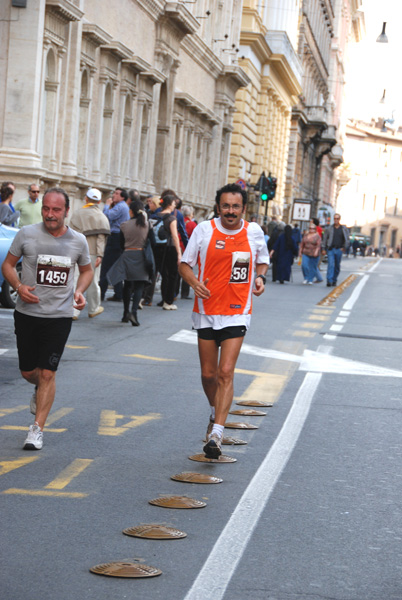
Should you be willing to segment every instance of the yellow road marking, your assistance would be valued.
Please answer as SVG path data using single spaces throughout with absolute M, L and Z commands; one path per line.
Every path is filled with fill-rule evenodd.
M 304 337 L 313 337 L 316 335 L 315 332 L 313 332 L 302 330 L 295 330 L 292 334 L 293 336 Z
M 247 370 L 243 369 L 235 368 L 235 373 L 239 374 L 243 374 L 255 376 L 260 377 L 265 377 L 269 375 L 267 372 L 263 372 Z
M 140 381 L 140 378 L 127 375 L 123 375 L 119 374 L 108 373 L 107 375 L 110 377 L 115 378 L 121 380 Z
M 30 407 L 27 405 L 18 405 L 17 407 L 11 408 L 1 408 L 0 411 L 0 417 L 4 417 L 4 416 L 8 415 L 25 410 Z
M 84 498 L 90 495 L 86 493 L 66 492 L 59 492 L 47 490 L 33 490 L 14 488 L 10 488 L 3 491 L 2 494 L 15 495 L 43 496 L 54 497 L 77 498 Z
M 5 426 L 0 426 L 1 431 L 2 430 L 23 431 L 27 431 L 27 427 L 25 426 L 11 426 L 3 425 Z M 67 431 L 67 429 L 65 428 L 49 428 L 45 426 L 44 428 L 44 432 L 55 433 L 62 433 Z
M 0 461 L 0 475 L 3 475 L 11 471 L 19 468 L 31 463 L 39 458 L 39 455 L 34 457 L 30 457 L 7 461 Z
M 50 489 L 59 490 L 63 489 L 76 477 L 90 465 L 94 461 L 91 459 L 76 459 L 68 466 L 53 480 L 45 486 L 45 489 Z
M 166 358 L 155 357 L 139 354 L 125 354 L 121 356 L 129 357 L 140 358 L 144 359 L 149 360 L 164 362 L 177 362 L 178 359 Z
M 72 408 L 60 408 L 48 416 L 46 423 L 46 427 L 47 427 L 63 417 L 70 413 L 75 409 Z
M 308 320 L 319 321 L 325 321 L 329 319 L 329 317 L 330 316 L 326 315 L 313 314 L 308 317 Z
M 120 415 L 115 412 L 117 411 L 109 410 L 102 410 L 101 412 L 99 428 L 97 433 L 100 435 L 117 436 L 122 434 L 131 429 L 142 425 L 150 421 L 162 418 L 160 413 L 149 413 L 148 415 L 140 416 L 131 415 L 131 416 Z M 117 422 L 123 419 L 132 419 L 124 424 L 117 426 Z
M 319 329 L 323 326 L 322 325 L 321 323 L 315 323 L 309 322 L 311 323 L 302 323 L 300 326 L 303 328 Z
M 64 347 L 71 349 L 88 349 L 91 347 L 89 346 L 84 346 L 72 345 L 68 344 Z

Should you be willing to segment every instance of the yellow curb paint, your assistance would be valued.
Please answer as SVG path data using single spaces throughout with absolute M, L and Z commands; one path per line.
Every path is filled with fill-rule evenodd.
M 61 490 L 65 488 L 69 483 L 89 466 L 93 461 L 93 459 L 75 459 L 71 464 L 61 471 L 61 473 L 53 480 L 45 486 L 45 489 Z
M 139 358 L 147 360 L 157 361 L 164 362 L 177 362 L 177 359 L 165 358 L 155 357 L 138 354 L 124 354 L 121 356 L 130 357 Z
M 101 413 L 98 431 L 98 435 L 118 436 L 126 432 L 130 429 L 140 426 L 150 421 L 162 418 L 160 413 L 149 413 L 148 415 L 140 416 L 128 416 L 117 414 L 116 411 L 108 410 L 102 410 Z M 131 419 L 131 420 L 117 427 L 117 422 L 123 419 Z
M 84 493 L 65 492 L 61 492 L 46 490 L 33 490 L 14 488 L 9 489 L 5 490 L 1 494 L 14 495 L 41 496 L 53 497 L 76 498 L 85 498 L 90 494 Z
M 14 460 L 0 461 L 0 475 L 6 474 L 14 470 L 22 467 L 31 463 L 39 458 L 39 456 L 32 457 L 22 458 Z

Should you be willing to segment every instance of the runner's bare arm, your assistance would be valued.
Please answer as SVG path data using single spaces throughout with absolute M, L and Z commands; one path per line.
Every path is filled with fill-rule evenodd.
M 206 286 L 207 286 L 209 279 L 207 279 L 203 282 L 199 281 L 194 274 L 192 268 L 186 262 L 181 262 L 179 269 L 179 273 L 182 278 L 192 287 L 196 295 L 197 296 L 202 299 L 207 299 L 211 296 L 210 292 Z
M 76 289 L 74 295 L 74 306 L 77 310 L 81 310 L 85 307 L 86 301 L 83 295 L 85 291 L 89 286 L 92 280 L 93 276 L 93 272 L 91 264 L 82 266 L 78 266 L 79 272 L 80 274 L 77 283 Z
M 38 297 L 31 293 L 35 288 L 35 286 L 29 286 L 21 283 L 16 270 L 16 265 L 20 257 L 16 257 L 9 252 L 8 253 L 2 265 L 2 272 L 4 277 L 8 282 L 13 289 L 16 290 L 18 294 L 23 301 L 27 303 L 38 303 L 39 301 Z
M 258 296 L 260 295 L 264 292 L 265 288 L 262 278 L 258 277 L 258 275 L 265 275 L 268 269 L 268 265 L 264 263 L 261 263 L 256 265 L 256 277 L 254 283 L 253 295 Z

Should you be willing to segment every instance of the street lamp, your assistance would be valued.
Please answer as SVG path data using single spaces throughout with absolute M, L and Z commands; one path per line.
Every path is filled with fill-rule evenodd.
M 386 22 L 383 22 L 383 26 L 381 34 L 377 37 L 376 42 L 381 43 L 388 43 L 388 39 L 386 34 L 385 32 L 386 26 Z

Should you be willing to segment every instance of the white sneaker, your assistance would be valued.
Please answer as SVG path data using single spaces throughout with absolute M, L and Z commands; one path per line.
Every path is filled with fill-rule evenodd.
M 35 386 L 35 390 L 33 394 L 32 395 L 30 402 L 30 412 L 34 415 L 36 415 L 36 408 L 37 390 L 37 386 Z
M 307 284 L 308 283 L 306 279 L 305 281 L 304 279 L 303 284 Z
M 165 301 L 163 304 L 163 309 L 166 310 L 177 310 L 177 306 L 173 304 L 167 304 Z
M 103 306 L 98 306 L 98 308 L 92 313 L 88 313 L 88 317 L 91 319 L 97 315 L 100 315 L 105 309 L 104 310 Z
M 42 449 L 43 445 L 43 433 L 38 425 L 34 424 L 29 427 L 29 431 L 26 439 L 24 443 L 23 449 L 28 450 L 38 450 Z

